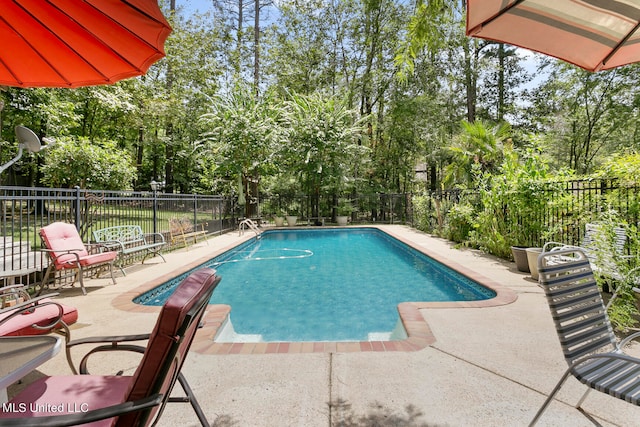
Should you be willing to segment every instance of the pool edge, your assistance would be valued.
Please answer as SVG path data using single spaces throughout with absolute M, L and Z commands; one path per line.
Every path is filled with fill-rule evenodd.
M 458 302 L 402 302 L 397 307 L 401 321 L 407 333 L 407 339 L 392 341 L 297 342 L 235 343 L 215 343 L 213 339 L 231 311 L 231 306 L 221 304 L 209 305 L 203 321 L 203 327 L 198 330 L 191 349 L 200 354 L 250 354 L 360 352 L 417 351 L 435 343 L 436 339 L 420 310 L 438 308 L 475 308 L 494 307 L 515 302 L 517 297 L 515 292 L 480 274 L 435 253 L 383 227 L 374 225 L 352 226 L 348 228 L 374 228 L 394 238 L 418 251 L 455 270 L 472 280 L 494 291 L 496 296 L 487 300 Z M 160 311 L 161 306 L 145 306 L 133 303 L 133 299 L 143 293 L 167 281 L 204 263 L 212 257 L 223 253 L 254 237 L 247 235 L 244 239 L 219 249 L 180 267 L 171 272 L 154 279 L 134 289 L 123 293 L 114 298 L 111 305 L 123 311 L 145 312 L 151 313 Z

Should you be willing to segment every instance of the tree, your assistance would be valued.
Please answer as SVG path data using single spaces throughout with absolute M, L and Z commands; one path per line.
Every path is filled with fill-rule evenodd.
M 228 182 L 235 182 L 237 176 L 241 178 L 243 188 L 248 190 L 245 216 L 250 217 L 254 212 L 258 189 L 257 185 L 262 177 L 275 172 L 274 155 L 276 146 L 282 143 L 282 134 L 278 122 L 281 110 L 270 94 L 256 99 L 250 86 L 239 84 L 229 96 L 213 98 L 209 113 L 201 115 L 201 127 L 204 131 L 201 137 L 208 143 L 210 154 L 218 165 L 218 175 Z M 253 187 L 249 183 L 256 183 Z
M 288 143 L 282 146 L 280 156 L 288 173 L 296 175 L 299 183 L 299 190 L 312 197 L 312 216 L 318 216 L 319 208 L 319 197 L 321 193 L 333 195 L 336 203 L 339 193 L 349 190 L 348 183 L 354 179 L 354 172 L 362 162 L 367 149 L 357 143 L 363 132 L 363 119 L 357 121 L 355 112 L 346 108 L 343 103 L 338 100 L 316 93 L 311 95 L 291 94 L 283 114 L 283 122 L 288 132 Z
M 60 138 L 53 147 L 49 148 L 42 169 L 44 183 L 53 187 L 64 188 L 71 188 L 78 186 L 83 189 L 110 190 L 124 190 L 131 189 L 135 173 L 135 167 L 131 164 L 129 154 L 124 150 L 118 149 L 113 141 L 93 141 L 86 138 Z
M 478 120 L 472 123 L 462 121 L 463 132 L 456 144 L 449 147 L 452 159 L 450 164 L 446 167 L 445 183 L 450 185 L 457 184 L 473 184 L 475 173 L 488 173 L 496 171 L 502 160 L 503 146 L 504 141 L 510 137 L 511 129 L 509 125 L 504 123 L 499 125 L 488 125 Z

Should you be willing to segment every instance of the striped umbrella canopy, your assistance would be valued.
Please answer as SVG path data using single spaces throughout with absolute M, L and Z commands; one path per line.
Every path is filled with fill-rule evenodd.
M 0 0 L 0 86 L 35 87 L 73 87 L 110 84 L 119 80 L 144 74 L 153 63 L 165 56 L 164 43 L 171 31 L 170 26 L 163 15 L 156 0 Z
M 467 0 L 467 16 L 466 35 L 518 46 L 558 58 L 593 72 L 612 68 L 640 61 L 640 0 Z

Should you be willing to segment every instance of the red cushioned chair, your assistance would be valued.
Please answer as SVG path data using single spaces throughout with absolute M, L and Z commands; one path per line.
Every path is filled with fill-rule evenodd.
M 92 245 L 83 243 L 75 226 L 67 223 L 57 222 L 44 227 L 40 229 L 40 234 L 44 250 L 48 255 L 51 261 L 43 279 L 41 292 L 47 282 L 50 274 L 53 270 L 75 269 L 79 270 L 73 283 L 78 277 L 83 294 L 86 295 L 86 290 L 84 286 L 83 277 L 83 268 L 105 265 L 109 266 L 112 282 L 116 284 L 113 272 L 113 265 L 117 255 L 117 251 L 111 251 L 103 245 Z
M 189 275 L 176 289 L 163 306 L 153 332 L 145 335 L 91 338 L 72 341 L 69 345 L 107 343 L 94 348 L 82 359 L 79 368 L 82 375 L 45 377 L 30 384 L 3 407 L 26 408 L 22 411 L 0 413 L 0 425 L 11 426 L 75 425 L 88 423 L 92 426 L 146 426 L 158 420 L 167 402 L 189 402 L 203 426 L 209 425 L 205 416 L 181 371 L 182 366 L 213 291 L 220 279 L 211 268 L 203 268 Z M 109 376 L 89 375 L 86 369 L 88 357 L 93 353 L 113 350 L 133 351 L 143 353 L 142 361 L 132 376 Z M 181 384 L 187 397 L 169 398 L 176 380 Z M 32 409 L 51 407 L 53 405 L 64 410 L 59 414 L 51 417 L 51 412 L 33 412 Z M 147 348 L 125 343 L 148 339 Z
M 31 298 L 25 287 L 17 285 L 10 285 L 0 289 L 0 336 L 18 336 L 41 335 L 52 333 L 57 333 L 65 337 L 66 357 L 73 373 L 77 373 L 71 359 L 68 344 L 70 340 L 70 331 L 68 326 L 77 322 L 78 312 L 76 308 L 51 300 L 57 293 Z

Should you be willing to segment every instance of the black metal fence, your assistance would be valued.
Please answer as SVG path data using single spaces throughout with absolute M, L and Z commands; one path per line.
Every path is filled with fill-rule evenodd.
M 36 251 L 41 245 L 38 232 L 40 228 L 56 221 L 66 222 L 75 224 L 83 240 L 87 242 L 91 241 L 92 231 L 106 227 L 132 224 L 141 226 L 144 233 L 156 232 L 169 234 L 169 219 L 175 217 L 188 217 L 191 222 L 199 227 L 204 226 L 208 234 L 221 233 L 236 226 L 230 199 L 219 196 L 172 194 L 149 192 L 100 191 L 76 189 L 59 189 L 24 187 L 0 187 L 0 272 L 22 270 L 28 271 L 42 263 L 42 253 Z
M 351 223 L 356 224 L 381 223 L 392 224 L 411 224 L 413 220 L 412 199 L 412 194 L 406 193 L 376 193 L 374 194 L 364 194 L 336 196 L 320 195 L 276 195 L 262 196 L 259 201 L 257 209 L 257 216 L 264 218 L 270 218 L 274 216 L 294 215 L 299 217 L 302 222 L 310 225 L 324 223 L 334 223 L 337 216 L 348 216 Z
M 640 188 L 633 183 L 620 183 L 617 179 L 581 179 L 532 183 L 499 195 L 499 205 L 491 207 L 502 232 L 512 239 L 512 243 L 528 246 L 540 246 L 546 241 L 552 240 L 569 244 L 580 244 L 584 235 L 585 224 L 599 219 L 603 214 L 608 213 L 625 222 L 636 227 L 640 226 Z M 455 189 L 426 193 L 426 202 L 414 218 L 416 226 L 426 231 L 433 231 L 447 226 L 452 207 L 467 204 L 471 206 L 478 212 L 487 208 L 478 190 L 461 190 Z

